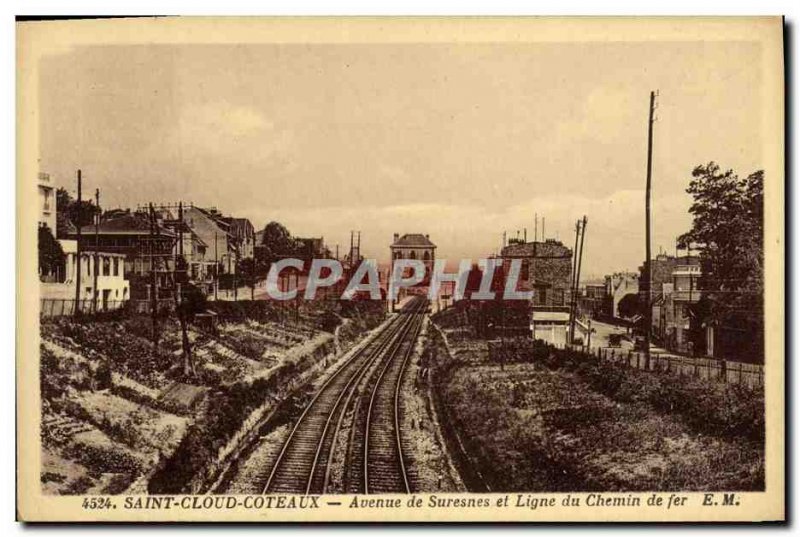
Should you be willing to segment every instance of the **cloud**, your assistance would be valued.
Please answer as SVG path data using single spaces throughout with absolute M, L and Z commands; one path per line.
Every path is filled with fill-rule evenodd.
M 288 147 L 289 131 L 280 129 L 260 112 L 254 108 L 223 102 L 212 102 L 199 105 L 184 106 L 181 112 L 175 134 L 177 141 L 185 152 L 194 150 L 202 155 L 224 156 L 229 155 L 240 159 L 243 153 L 251 159 L 257 160 L 284 150 Z
M 558 238 L 572 249 L 575 221 L 586 214 L 589 220 L 585 245 L 584 274 L 602 274 L 622 269 L 635 270 L 644 258 L 644 192 L 640 190 L 620 190 L 603 197 L 591 197 L 577 194 L 549 195 L 524 200 L 504 210 L 493 210 L 481 205 L 450 203 L 417 203 L 392 205 L 388 207 L 370 206 L 331 207 L 320 209 L 305 209 L 291 208 L 272 210 L 267 216 L 253 206 L 251 213 L 255 227 L 262 227 L 269 220 L 281 221 L 296 235 L 323 235 L 331 249 L 338 243 L 342 254 L 349 245 L 349 230 L 360 230 L 362 234 L 362 252 L 381 261 L 388 258 L 393 233 L 428 233 L 438 247 L 437 254 L 446 259 L 477 258 L 493 254 L 499 249 L 504 231 L 512 238 L 527 227 L 528 240 L 534 239 L 534 214 L 539 216 L 539 239 L 542 232 L 542 217 L 546 218 L 546 238 Z M 675 237 L 688 229 L 691 219 L 687 211 L 690 200 L 686 194 L 653 197 L 653 248 L 656 253 L 661 246 L 669 250 L 674 246 Z
M 570 148 L 576 144 L 594 140 L 605 142 L 630 141 L 630 128 L 642 123 L 643 114 L 647 113 L 647 108 L 642 106 L 644 102 L 638 94 L 634 95 L 632 91 L 612 86 L 599 86 L 587 94 L 580 105 L 575 109 L 573 114 L 558 122 L 552 145 Z

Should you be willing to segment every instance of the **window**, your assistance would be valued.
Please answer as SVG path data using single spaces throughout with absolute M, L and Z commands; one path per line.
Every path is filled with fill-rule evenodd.
M 102 275 L 105 276 L 109 276 L 111 273 L 111 264 L 110 259 L 106 257 L 107 258 L 103 258 L 102 263 Z
M 429 251 L 426 250 L 424 253 L 423 258 L 425 261 L 429 261 L 430 259 L 430 255 Z
M 410 259 L 415 260 L 417 258 L 416 253 L 416 252 L 412 250 L 409 257 Z
M 538 306 L 547 306 L 547 288 L 543 286 L 536 286 L 534 290 L 534 304 Z
M 561 306 L 565 305 L 565 294 L 563 289 L 557 289 L 553 291 L 553 305 Z
M 114 257 L 113 262 L 113 275 L 115 276 L 119 276 L 119 259 Z

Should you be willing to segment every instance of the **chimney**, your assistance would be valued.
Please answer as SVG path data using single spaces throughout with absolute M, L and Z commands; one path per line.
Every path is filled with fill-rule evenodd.
M 425 234 L 425 238 L 428 239 L 429 239 L 429 234 Z
M 399 233 L 394 233 L 394 242 L 396 243 L 399 239 Z

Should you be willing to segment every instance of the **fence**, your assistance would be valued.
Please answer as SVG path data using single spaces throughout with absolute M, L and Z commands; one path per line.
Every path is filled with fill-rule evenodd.
M 750 387 L 763 386 L 764 382 L 764 376 L 763 365 L 738 362 L 698 357 L 689 357 L 669 354 L 651 353 L 649 370 L 656 371 L 729 383 L 743 384 Z M 613 362 L 640 369 L 648 369 L 644 353 L 605 348 L 598 348 L 593 352 L 599 359 Z
M 151 310 L 151 302 L 147 300 L 111 300 L 107 301 L 97 300 L 95 309 L 95 301 L 91 299 L 81 299 L 79 303 L 79 311 L 84 314 L 105 313 L 126 309 L 130 314 L 149 314 Z M 74 315 L 76 301 L 72 299 L 42 298 L 40 302 L 40 314 L 42 318 L 51 318 Z M 157 306 L 159 310 L 171 310 L 174 305 L 174 301 L 170 299 L 160 299 Z

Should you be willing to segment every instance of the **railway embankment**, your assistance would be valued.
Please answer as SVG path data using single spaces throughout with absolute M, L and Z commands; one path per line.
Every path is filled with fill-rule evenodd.
M 764 490 L 764 453 L 763 390 L 742 385 L 729 385 L 654 371 L 642 371 L 578 352 L 539 345 L 512 345 L 514 352 L 503 353 L 503 361 L 493 361 L 486 341 L 472 336 L 470 329 L 458 321 L 457 311 L 449 311 L 435 318 L 444 336 L 438 344 L 448 352 L 440 355 L 434 374 L 435 397 L 442 412 L 443 431 L 450 443 L 467 485 L 472 490 L 515 491 L 658 490 Z
M 245 424 L 241 432 L 241 437 L 226 466 L 209 489 L 214 492 L 220 492 L 260 494 L 271 470 L 292 428 L 319 388 L 342 368 L 353 355 L 361 351 L 366 344 L 386 325 L 386 321 L 376 326 L 372 326 L 358 333 L 358 338 L 341 336 L 337 339 L 336 352 L 327 366 L 310 368 L 302 381 L 296 383 L 295 388 L 287 392 L 284 397 L 276 398 L 274 402 L 265 402 L 265 406 L 269 407 L 269 411 L 264 413 L 264 418 L 253 425 Z
M 426 318 L 403 378 L 401 412 L 404 451 L 408 459 L 413 476 L 413 487 L 415 491 L 432 492 L 466 492 L 466 487 L 447 445 L 443 432 L 442 416 L 435 400 L 433 363 L 436 359 L 437 350 L 432 342 L 434 335 L 430 333 L 438 328 Z
M 451 479 L 447 485 L 441 483 L 441 471 L 427 472 L 418 464 L 432 462 L 430 446 L 435 446 L 435 433 L 429 423 L 422 423 L 409 406 L 415 403 L 408 397 L 420 377 L 418 363 L 420 350 L 419 337 L 425 318 L 426 301 L 410 301 L 398 315 L 393 315 L 348 355 L 338 360 L 338 366 L 330 369 L 306 386 L 303 399 L 285 410 L 277 412 L 260 430 L 249 451 L 239 458 L 231 477 L 217 491 L 244 493 L 338 493 L 415 492 L 420 490 L 420 476 L 438 484 L 431 490 L 457 490 Z M 428 458 L 420 457 L 419 447 L 427 450 Z M 424 407 L 424 396 L 416 404 Z M 446 464 L 436 458 L 442 468 Z M 428 443 L 419 441 L 424 436 Z
M 163 459 L 149 481 L 148 490 L 152 493 L 201 493 L 221 487 L 235 461 L 248 449 L 266 421 L 302 400 L 306 391 L 306 386 L 321 374 L 336 364 L 340 355 L 335 352 L 337 348 L 345 348 L 356 342 L 363 334 L 381 321 L 383 317 L 382 311 L 373 309 L 352 311 L 340 330 L 318 331 L 309 325 L 295 343 L 279 352 L 270 354 L 273 363 L 267 368 L 249 375 L 243 375 L 234 382 L 219 386 L 209 393 L 204 406 L 171 456 Z

